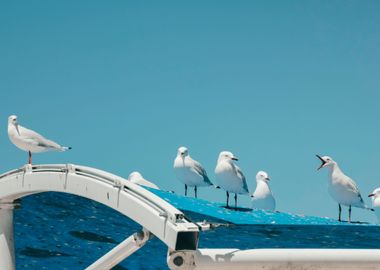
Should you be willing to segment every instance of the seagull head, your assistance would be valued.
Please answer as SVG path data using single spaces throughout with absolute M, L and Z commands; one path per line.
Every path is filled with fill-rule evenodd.
M 133 172 L 128 176 L 128 180 L 131 181 L 135 180 L 139 180 L 143 178 L 141 174 L 139 172 L 135 171 Z
M 268 175 L 265 171 L 259 171 L 256 176 L 256 180 L 257 182 L 260 181 L 269 182 L 270 180 L 269 176 Z
M 378 198 L 380 198 L 380 188 L 376 188 L 378 189 L 375 189 L 372 193 L 367 196 L 370 197 L 371 197 L 373 201 L 374 200 Z
M 189 155 L 189 152 L 187 148 L 182 146 L 183 147 L 179 147 L 177 152 L 177 156 L 179 156 L 183 158 L 184 158 Z
M 319 170 L 324 167 L 332 166 L 333 165 L 337 163 L 332 159 L 332 158 L 328 156 L 324 156 L 322 157 L 318 155 L 316 155 L 317 157 L 322 163 L 318 168 L 317 170 Z
M 17 116 L 16 115 L 12 115 L 8 117 L 8 125 L 13 124 L 13 125 L 17 125 Z
M 18 124 L 17 120 L 17 116 L 16 115 L 12 115 L 8 117 L 8 127 L 13 125 L 15 128 L 18 134 L 20 135 Z
M 238 159 L 237 157 L 233 155 L 234 154 L 228 151 L 222 151 L 219 155 L 218 162 L 221 161 L 230 161 L 234 160 L 237 161 Z

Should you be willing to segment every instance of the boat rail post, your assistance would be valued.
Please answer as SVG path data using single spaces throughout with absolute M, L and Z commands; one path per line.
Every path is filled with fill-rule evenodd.
M 145 229 L 132 235 L 115 247 L 110 251 L 102 257 L 92 264 L 85 269 L 87 270 L 107 270 L 112 268 L 131 255 L 145 245 L 146 242 L 154 236 L 151 233 Z
M 13 201 L 0 200 L 0 269 L 5 270 L 15 270 L 15 261 L 14 240 L 14 236 L 13 215 L 13 211 L 16 205 Z

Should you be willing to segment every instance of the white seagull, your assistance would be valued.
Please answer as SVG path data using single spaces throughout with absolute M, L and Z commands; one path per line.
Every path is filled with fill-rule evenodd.
M 178 148 L 177 155 L 174 161 L 174 169 L 177 179 L 185 184 L 185 196 L 187 196 L 187 190 L 188 186 L 194 187 L 195 198 L 197 198 L 197 186 L 211 186 L 213 185 L 207 175 L 206 171 L 200 163 L 190 157 L 189 152 L 187 148 L 182 146 Z
M 229 192 L 235 193 L 234 200 L 235 198 L 235 210 L 237 207 L 237 194 L 248 194 L 249 192 L 247 184 L 246 179 L 241 170 L 233 161 L 237 161 L 239 159 L 230 152 L 226 151 L 222 151 L 219 156 L 215 170 L 216 180 L 217 184 L 222 188 L 226 190 L 227 200 L 226 206 L 229 207 Z
M 380 222 L 380 188 L 376 188 L 372 193 L 367 196 L 372 198 L 372 206 L 375 212 L 379 222 Z
M 41 135 L 32 130 L 25 128 L 18 124 L 17 120 L 17 116 L 11 115 L 8 119 L 8 136 L 12 143 L 20 149 L 29 152 L 29 164 L 32 164 L 32 153 L 36 153 L 50 151 L 65 151 L 72 148 L 70 147 L 65 147 L 45 138 Z
M 144 186 L 149 187 L 155 189 L 159 189 L 159 187 L 153 183 L 143 178 L 143 177 L 140 172 L 134 171 L 128 176 L 128 180 L 132 182 L 133 183 Z
M 367 207 L 364 202 L 357 185 L 352 179 L 344 174 L 339 167 L 337 163 L 331 157 L 327 156 L 322 156 L 316 155 L 322 163 L 318 169 L 318 170 L 324 167 L 328 167 L 330 170 L 330 180 L 328 183 L 328 191 L 332 198 L 338 203 L 339 207 L 339 216 L 338 221 L 341 221 L 341 205 L 349 206 L 349 215 L 348 222 L 351 222 L 351 207 L 363 208 L 374 211 L 372 209 Z
M 267 173 L 263 171 L 259 171 L 256 176 L 256 180 L 257 184 L 256 189 L 251 197 L 252 197 L 252 208 L 256 209 L 260 209 L 274 211 L 276 206 L 276 204 L 275 199 L 269 186 L 269 183 L 270 179 Z

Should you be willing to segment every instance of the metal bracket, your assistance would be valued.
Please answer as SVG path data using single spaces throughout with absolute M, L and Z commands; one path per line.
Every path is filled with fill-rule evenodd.
M 195 268 L 195 259 L 194 252 L 188 251 L 175 251 L 169 250 L 168 252 L 168 256 L 167 261 L 168 265 L 171 270 L 179 270 L 183 269 L 190 270 Z
M 154 237 L 155 236 L 148 231 L 144 227 L 143 230 L 134 234 L 134 238 L 137 246 L 142 247 L 146 242 Z

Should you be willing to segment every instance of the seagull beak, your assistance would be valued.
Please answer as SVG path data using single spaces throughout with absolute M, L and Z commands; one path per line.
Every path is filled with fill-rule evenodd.
M 270 178 L 268 177 L 264 179 L 268 180 L 266 181 L 270 181 Z
M 17 122 L 15 125 L 17 133 L 18 133 L 19 136 L 20 134 L 18 124 Z
M 374 194 L 369 194 L 368 197 L 372 197 L 376 195 Z
M 233 160 L 238 161 L 238 158 L 234 156 L 235 157 L 230 158 Z
M 323 157 L 320 157 L 320 156 L 316 154 L 316 156 L 319 160 L 320 158 L 320 161 L 323 163 L 316 169 L 319 170 L 324 167 L 324 166 L 326 163 L 326 161 L 321 158 Z

